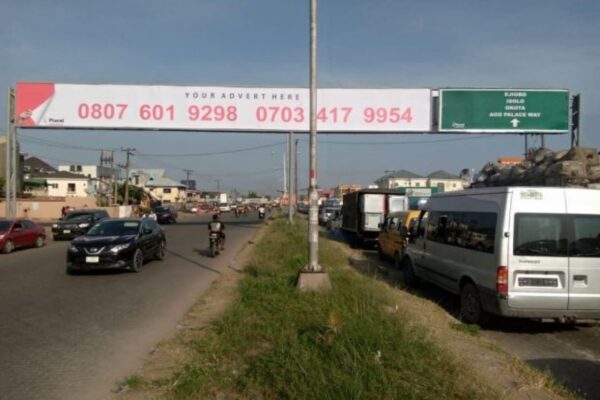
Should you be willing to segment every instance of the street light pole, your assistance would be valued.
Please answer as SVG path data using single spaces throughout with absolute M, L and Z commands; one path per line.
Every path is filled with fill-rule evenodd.
M 293 188 L 293 155 L 293 132 L 290 130 L 288 138 L 288 198 L 288 218 L 290 223 L 293 223 L 293 210 L 292 206 Z
M 307 270 L 311 272 L 318 272 L 322 269 L 318 261 L 318 202 L 317 179 L 317 122 L 316 118 L 317 102 L 317 87 L 316 83 L 317 77 L 317 0 L 311 0 L 310 5 L 310 144 L 309 179 L 309 201 L 310 205 L 309 212 L 309 264 Z
M 297 286 L 300 290 L 327 290 L 331 288 L 331 283 L 327 274 L 323 272 L 318 260 L 318 240 L 319 236 L 318 219 L 318 199 L 319 197 L 317 189 L 317 122 L 316 118 L 317 102 L 317 86 L 316 82 L 317 74 L 317 0 L 310 0 L 310 135 L 309 198 L 310 203 L 309 214 L 309 227 L 308 231 L 309 251 L 309 263 L 300 274 L 298 279 Z

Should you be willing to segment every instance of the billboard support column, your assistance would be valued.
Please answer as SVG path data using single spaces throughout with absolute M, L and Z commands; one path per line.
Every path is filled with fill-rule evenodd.
M 300 274 L 298 279 L 297 286 L 300 290 L 327 290 L 331 288 L 331 285 L 328 274 L 323 272 L 322 268 L 319 264 L 318 255 L 318 241 L 319 237 L 318 216 L 318 201 L 319 197 L 317 189 L 317 122 L 316 118 L 317 102 L 317 87 L 316 83 L 317 71 L 317 0 L 310 0 L 310 147 L 309 178 L 309 225 L 308 229 L 309 255 L 308 264 Z
M 293 216 L 292 199 L 294 190 L 293 189 L 293 145 L 293 133 L 294 132 L 290 131 L 288 137 L 288 181 L 288 218 L 290 223 L 293 223 Z

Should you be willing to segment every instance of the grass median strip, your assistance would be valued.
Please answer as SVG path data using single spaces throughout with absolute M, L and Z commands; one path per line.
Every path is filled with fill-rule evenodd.
M 348 259 L 326 240 L 321 241 L 320 262 L 329 272 L 334 289 L 324 293 L 303 293 L 296 290 L 295 283 L 298 271 L 307 262 L 306 227 L 302 221 L 292 226 L 281 218 L 274 221 L 258 245 L 239 287 L 237 300 L 215 324 L 192 341 L 193 359 L 170 380 L 161 384 L 176 399 L 198 398 L 335 399 L 398 399 L 447 399 L 494 398 L 499 397 L 492 389 L 478 381 L 465 365 L 461 364 L 432 340 L 427 330 L 412 323 L 407 315 L 393 303 L 388 292 L 368 278 L 346 267 Z

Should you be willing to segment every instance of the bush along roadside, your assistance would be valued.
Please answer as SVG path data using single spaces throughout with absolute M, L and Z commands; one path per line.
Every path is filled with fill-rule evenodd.
M 236 301 L 210 329 L 201 333 L 190 343 L 194 358 L 170 380 L 159 383 L 174 399 L 205 398 L 326 399 L 456 399 L 500 398 L 499 394 L 476 378 L 476 374 L 431 339 L 427 330 L 410 323 L 408 315 L 393 305 L 388 292 L 368 278 L 345 267 L 348 259 L 326 240 L 320 242 L 320 262 L 329 272 L 333 287 L 332 291 L 321 293 L 302 293 L 294 288 L 298 272 L 307 262 L 306 225 L 302 220 L 291 226 L 282 217 L 273 222 L 260 242 L 240 284 Z

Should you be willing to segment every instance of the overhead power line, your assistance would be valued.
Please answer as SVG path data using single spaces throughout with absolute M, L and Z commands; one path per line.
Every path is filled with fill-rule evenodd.
M 452 142 L 465 141 L 469 140 L 489 138 L 498 136 L 494 134 L 485 134 L 487 135 L 468 136 L 456 138 L 437 139 L 431 140 L 405 141 L 374 142 L 353 142 L 335 141 L 319 140 L 319 144 L 347 145 L 403 145 L 435 143 Z M 299 139 L 304 142 L 308 142 L 308 139 Z

